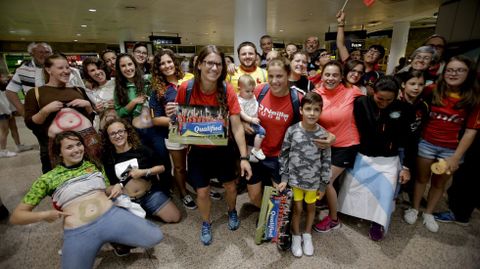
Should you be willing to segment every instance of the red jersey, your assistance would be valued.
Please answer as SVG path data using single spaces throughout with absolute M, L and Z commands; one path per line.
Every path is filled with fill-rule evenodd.
M 480 105 L 477 105 L 472 111 L 468 111 L 465 109 L 455 109 L 454 106 L 461 100 L 459 96 L 452 94 L 443 100 L 444 106 L 435 106 L 432 103 L 428 121 L 423 131 L 422 138 L 435 145 L 452 149 L 456 149 L 459 141 L 459 134 L 462 128 L 473 129 L 480 129 Z
M 267 157 L 278 157 L 280 153 L 285 133 L 289 126 L 293 124 L 294 113 L 290 93 L 282 97 L 277 97 L 272 94 L 270 89 L 265 95 L 258 108 L 258 117 L 260 120 L 260 124 L 266 131 L 266 135 L 261 144 L 261 148 Z M 257 86 L 254 92 L 257 99 L 265 84 L 263 84 Z
M 217 94 L 216 92 L 209 94 L 205 94 L 199 89 L 194 85 L 190 98 L 190 102 L 189 105 L 197 105 L 214 106 L 218 106 L 217 98 Z M 237 97 L 231 84 L 227 83 L 227 89 L 226 93 L 227 97 L 227 103 L 229 115 L 235 115 L 239 114 L 241 110 L 238 101 Z M 175 101 L 180 104 L 185 104 L 186 100 L 186 89 L 189 81 L 185 81 L 179 86 L 177 94 Z
M 353 112 L 354 100 L 358 97 L 363 95 L 359 88 L 355 86 L 351 88 L 346 88 L 342 83 L 334 89 L 330 90 L 326 89 L 322 86 L 313 90 L 323 97 L 323 108 L 318 123 L 323 127 L 336 136 L 336 142 L 331 146 L 338 147 L 347 147 L 360 144 L 360 140 Z

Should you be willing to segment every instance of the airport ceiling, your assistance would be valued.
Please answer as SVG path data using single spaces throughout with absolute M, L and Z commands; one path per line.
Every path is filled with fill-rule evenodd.
M 205 44 L 232 45 L 234 36 L 234 0 L 106 0 L 18 0 L 12 1 L 0 0 L 0 40 L 15 40 L 69 42 L 108 43 L 113 44 L 122 41 L 148 41 L 148 35 L 178 35 L 182 37 L 182 44 Z M 308 35 L 318 35 L 322 39 L 325 32 L 336 29 L 336 14 L 343 4 L 345 0 L 267 0 L 267 33 L 274 37 L 274 41 L 294 42 L 301 43 Z M 347 30 L 359 30 L 363 28 L 370 32 L 392 28 L 394 22 L 410 20 L 412 27 L 435 26 L 436 19 L 435 15 L 440 4 L 440 0 L 378 0 L 370 7 L 366 7 L 361 0 L 349 0 L 345 10 L 347 17 Z M 95 12 L 89 10 L 95 8 Z

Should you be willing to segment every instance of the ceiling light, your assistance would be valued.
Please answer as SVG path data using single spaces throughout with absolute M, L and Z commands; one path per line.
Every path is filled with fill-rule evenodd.
M 86 28 L 88 26 L 86 24 L 82 24 L 81 26 L 82 28 Z
M 79 40 L 76 39 L 72 41 L 76 42 Z
M 8 32 L 13 34 L 17 32 L 14 30 L 11 30 Z
M 96 12 L 98 10 L 94 9 L 90 9 L 87 11 L 92 12 Z
M 285 30 L 281 29 L 278 31 L 282 32 Z
M 81 34 L 79 33 L 77 33 L 76 36 L 81 36 Z

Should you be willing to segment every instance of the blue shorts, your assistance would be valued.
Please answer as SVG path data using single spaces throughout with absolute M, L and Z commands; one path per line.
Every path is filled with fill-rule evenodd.
M 260 161 L 257 163 L 251 163 L 252 171 L 252 176 L 250 180 L 247 180 L 247 184 L 252 185 L 261 182 L 263 182 L 265 186 L 272 186 L 272 181 L 278 184 L 282 181 L 279 173 L 280 165 L 278 161 L 278 157 L 266 157 L 265 159 Z
M 251 124 L 251 126 L 253 129 L 256 135 L 263 136 L 267 135 L 265 130 L 261 125 L 257 124 Z
M 153 215 L 163 208 L 170 200 L 170 199 L 167 195 L 162 192 L 156 184 L 153 184 L 150 190 L 141 197 L 136 199 L 132 199 L 133 202 L 140 204 L 142 208 L 146 211 L 147 215 Z
M 418 145 L 418 156 L 423 158 L 432 160 L 441 158 L 443 159 L 447 158 L 451 156 L 455 153 L 455 150 L 453 149 L 448 148 L 434 145 L 427 141 L 423 139 L 421 139 Z M 461 162 L 462 160 L 463 162 L 463 156 L 462 158 Z

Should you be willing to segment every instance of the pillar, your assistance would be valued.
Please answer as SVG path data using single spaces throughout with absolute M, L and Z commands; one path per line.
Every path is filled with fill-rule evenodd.
M 390 50 L 389 51 L 389 55 L 387 69 L 386 74 L 392 74 L 396 65 L 398 65 L 398 62 L 401 57 L 409 57 L 405 55 L 408 39 L 410 24 L 410 22 L 406 21 L 396 22 L 393 25 L 393 31 Z

